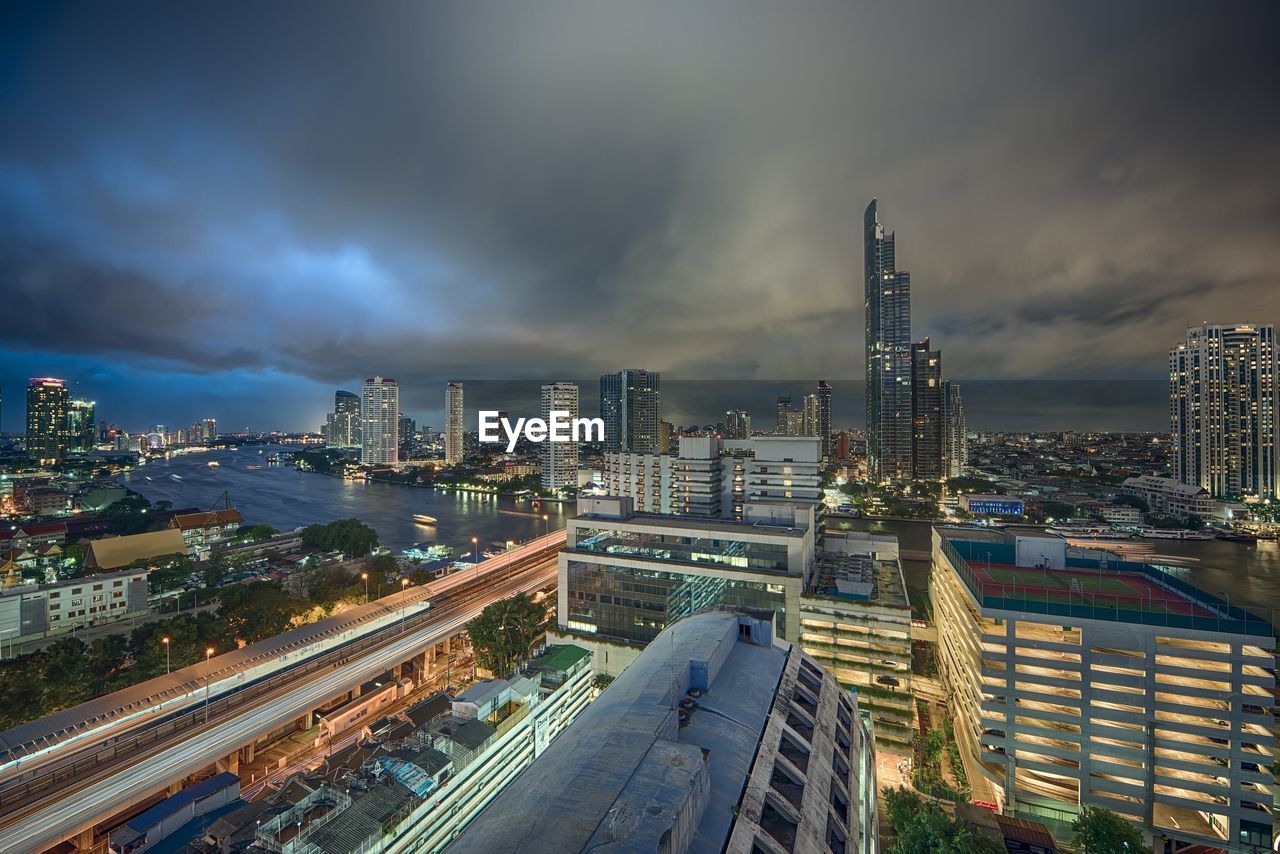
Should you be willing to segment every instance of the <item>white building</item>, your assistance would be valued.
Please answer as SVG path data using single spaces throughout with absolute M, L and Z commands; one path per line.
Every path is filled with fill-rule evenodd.
M 1170 350 L 1170 416 L 1174 478 L 1182 482 L 1205 488 L 1213 497 L 1240 496 L 1276 497 L 1280 468 L 1277 440 L 1277 355 L 1273 325 L 1265 324 L 1206 325 L 1187 329 L 1185 340 Z
M 592 699 L 592 672 L 587 651 L 574 646 L 557 646 L 528 662 L 512 679 L 497 679 L 479 683 L 454 699 L 450 711 L 434 719 L 410 735 L 395 755 L 375 758 L 379 778 L 389 783 L 362 795 L 353 789 L 348 798 L 337 797 L 338 809 L 306 827 L 284 850 L 293 854 L 330 854 L 341 851 L 368 854 L 441 851 L 570 725 Z M 260 826 L 259 839 L 271 851 L 271 834 L 295 818 L 285 812 Z M 370 821 L 369 810 L 374 805 L 392 818 Z M 310 804 L 303 802 L 293 807 L 302 819 Z M 361 803 L 372 795 L 375 801 Z
M 362 390 L 361 409 L 362 435 L 362 465 L 395 465 L 398 461 L 399 435 L 399 414 L 398 387 L 394 379 L 379 377 L 365 379 Z
M 1121 493 L 1138 497 L 1146 502 L 1151 512 L 1167 515 L 1182 516 L 1194 515 L 1207 520 L 1217 514 L 1217 504 L 1204 486 L 1185 483 L 1173 478 L 1147 476 L 1126 478 L 1120 489 Z
M 149 608 L 148 597 L 147 568 L 109 572 L 48 584 L 23 584 L 0 589 L 0 644 L 7 650 L 26 639 L 45 637 L 92 624 L 96 624 L 146 612 Z
M 930 592 L 939 641 L 939 663 L 974 799 L 996 802 L 1004 813 L 1069 822 L 1087 805 L 1116 811 L 1157 837 L 1236 852 L 1269 849 L 1272 843 L 1274 658 L 1276 642 L 1271 623 L 1152 565 L 1119 560 L 1103 551 L 1069 548 L 1065 540 L 1050 535 L 934 527 Z
M 445 415 L 446 419 L 444 435 L 445 449 L 445 461 L 447 465 L 455 465 L 462 462 L 465 454 L 463 422 L 464 414 L 464 391 L 462 382 L 449 382 L 446 387 Z
M 576 487 L 578 480 L 579 446 L 576 441 L 554 442 L 549 439 L 540 445 L 541 481 L 543 489 L 557 490 L 567 487 Z M 571 424 L 579 415 L 579 390 L 576 384 L 563 382 L 541 386 L 541 417 L 549 424 L 552 412 L 565 412 Z
M 818 502 L 820 498 L 821 441 L 816 437 L 756 437 L 743 440 L 721 440 L 714 437 L 682 437 L 676 454 L 606 453 L 603 471 L 605 493 L 633 498 L 637 512 L 730 519 L 741 518 L 743 501 L 762 499 Z

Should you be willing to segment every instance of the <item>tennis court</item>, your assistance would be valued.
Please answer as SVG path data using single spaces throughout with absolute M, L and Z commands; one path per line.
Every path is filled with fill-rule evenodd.
M 1116 610 L 1201 617 L 1217 617 L 1215 613 L 1184 596 L 1166 589 L 1141 573 L 1110 570 L 1047 570 L 996 564 L 988 565 L 981 561 L 969 561 L 968 566 L 982 584 L 984 595 L 1064 605 L 1085 605 Z

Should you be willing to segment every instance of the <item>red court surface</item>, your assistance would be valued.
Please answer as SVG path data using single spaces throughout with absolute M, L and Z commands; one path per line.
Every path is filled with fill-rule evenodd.
M 1184 616 L 1217 618 L 1218 614 L 1179 594 L 1166 589 L 1140 573 L 1089 569 L 1046 570 L 997 564 L 987 564 L 981 560 L 968 560 L 967 565 L 983 588 L 983 595 L 1067 605 L 1073 604 L 1152 613 L 1166 613 Z

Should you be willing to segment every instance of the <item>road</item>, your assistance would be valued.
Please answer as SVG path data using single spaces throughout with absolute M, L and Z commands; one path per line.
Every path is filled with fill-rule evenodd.
M 13 819 L 0 832 L 0 852 L 39 851 L 68 839 L 191 774 L 209 766 L 263 734 L 403 662 L 460 631 L 486 604 L 518 593 L 540 589 L 555 581 L 557 560 L 553 554 L 531 565 L 523 572 L 494 585 L 484 585 L 483 568 L 478 573 L 464 572 L 443 579 L 443 587 L 454 591 L 446 602 L 431 611 L 435 618 L 395 640 L 330 671 L 322 671 L 278 696 L 267 695 L 259 704 L 195 730 L 183 731 L 181 741 L 115 772 L 94 779 L 79 788 L 60 788 L 56 802 L 38 805 Z

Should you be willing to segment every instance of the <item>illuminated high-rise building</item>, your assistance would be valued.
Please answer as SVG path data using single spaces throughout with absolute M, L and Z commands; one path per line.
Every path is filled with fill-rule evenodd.
M 912 434 L 910 273 L 896 269 L 895 233 L 887 232 L 878 220 L 877 200 L 873 199 L 866 209 L 864 217 L 866 393 L 867 446 L 869 475 L 872 480 L 906 479 L 912 475 Z
M 741 440 L 751 438 L 751 423 L 749 413 L 745 410 L 727 410 L 725 417 L 725 433 L 724 438 L 732 440 Z
M 68 425 L 68 391 L 64 380 L 53 378 L 31 378 L 28 383 L 26 403 L 26 450 L 30 457 L 41 462 L 55 462 L 64 458 L 69 446 Z
M 445 414 L 445 461 L 447 465 L 455 465 L 461 463 L 465 455 L 464 438 L 464 391 L 462 382 L 448 382 L 446 389 Z
M 817 394 L 809 394 L 804 397 L 801 414 L 802 420 L 799 435 L 815 437 L 819 436 L 818 429 L 819 402 Z
M 627 369 L 614 374 L 601 375 L 600 415 L 605 425 L 605 450 L 639 453 L 654 453 L 658 452 L 661 415 L 660 388 L 660 374 L 642 369 Z
M 1269 324 L 1205 325 L 1187 329 L 1185 340 L 1170 350 L 1170 412 L 1173 474 L 1178 481 L 1206 489 L 1215 497 L 1256 496 L 1262 498 L 1277 498 L 1278 463 L 1277 458 L 1277 355 L 1274 327 Z
M 912 478 L 918 481 L 938 481 L 946 476 L 943 469 L 944 449 L 944 419 L 942 379 L 942 353 L 938 350 L 931 350 L 929 338 L 925 338 L 912 346 Z
M 95 417 L 95 402 L 79 399 L 75 399 L 68 402 L 67 421 L 68 449 L 73 452 L 85 453 L 94 450 L 97 443 L 97 435 Z
M 342 448 L 362 447 L 361 410 L 361 400 L 359 396 L 348 391 L 338 390 L 335 394 L 333 411 L 328 414 L 326 422 L 326 443 L 329 447 Z
M 834 458 L 834 436 L 832 428 L 832 387 L 824 380 L 819 380 L 816 396 L 816 416 L 815 433 L 821 440 L 822 451 L 824 458 L 830 459 Z
M 947 381 L 943 383 L 943 409 L 944 427 L 943 431 L 944 453 L 944 471 L 947 478 L 964 477 L 968 463 L 968 444 L 965 414 L 959 383 Z
M 576 486 L 579 460 L 579 446 L 576 441 L 554 442 L 549 438 L 540 445 L 539 451 L 541 466 L 541 485 L 545 490 L 558 490 Z M 550 425 L 552 412 L 565 412 L 570 423 L 579 416 L 579 390 L 577 385 L 569 382 L 560 382 L 541 386 L 541 417 Z
M 365 380 L 362 389 L 361 410 L 362 432 L 362 451 L 361 460 L 364 465 L 395 465 L 398 461 L 398 448 L 399 408 L 398 387 L 394 379 L 376 376 Z
M 201 423 L 201 438 L 203 442 L 208 443 L 216 442 L 217 436 L 217 422 L 215 418 L 204 418 Z

